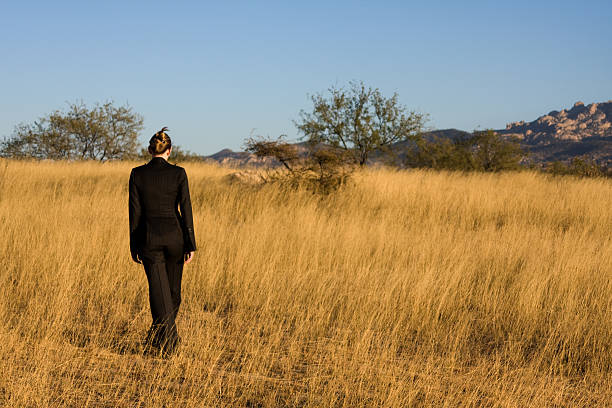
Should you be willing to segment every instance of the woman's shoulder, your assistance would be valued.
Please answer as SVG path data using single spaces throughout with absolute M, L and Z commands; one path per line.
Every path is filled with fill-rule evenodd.
M 140 165 L 132 168 L 131 170 L 133 171 L 137 171 L 146 167 L 147 166 L 146 162 L 145 164 Z
M 137 166 L 132 168 L 130 173 L 132 174 L 136 174 L 141 172 L 145 169 L 147 165 L 145 164 L 141 164 L 143 165 Z
M 132 168 L 130 173 L 136 175 L 136 174 L 145 176 L 150 173 L 153 174 L 158 174 L 160 171 L 164 173 L 173 173 L 181 175 L 186 174 L 186 172 L 184 168 L 178 165 L 168 162 L 164 162 L 162 166 L 157 165 L 153 165 L 149 162 Z
M 186 173 L 185 169 L 182 167 L 176 164 L 168 163 L 177 173 Z

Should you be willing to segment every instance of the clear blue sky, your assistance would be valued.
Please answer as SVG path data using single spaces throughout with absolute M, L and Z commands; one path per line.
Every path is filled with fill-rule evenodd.
M 612 1 L 574 1 L 346 1 L 218 1 L 148 2 L 26 1 L 4 1 L 0 6 L 2 21 L 0 28 L 0 137 L 9 136 L 17 123 L 31 121 L 80 99 L 90 104 L 112 100 L 119 104 L 128 103 L 145 118 L 144 143 L 160 126 L 168 126 L 175 143 L 200 154 L 211 154 L 227 146 L 237 151 L 250 133 L 274 136 L 285 133 L 294 138 L 298 137 L 292 120 L 298 118 L 299 110 L 312 108 L 307 95 L 325 91 L 331 85 L 343 86 L 350 80 L 360 80 L 390 96 L 396 91 L 405 106 L 430 115 L 432 128 L 502 128 L 509 121 L 531 120 L 551 110 L 568 107 L 580 99 L 586 103 L 612 99 Z

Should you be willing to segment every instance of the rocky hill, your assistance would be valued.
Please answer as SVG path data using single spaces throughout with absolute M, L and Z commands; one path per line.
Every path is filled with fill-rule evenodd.
M 564 161 L 580 155 L 588 155 L 605 162 L 612 162 L 612 100 L 602 103 L 594 103 L 586 105 L 582 102 L 576 102 L 572 108 L 559 111 L 553 111 L 530 122 L 524 121 L 509 123 L 505 129 L 497 130 L 500 134 L 517 137 L 525 149 L 529 151 L 534 162 L 546 162 L 556 160 Z M 263 159 L 246 152 L 233 152 L 227 148 L 219 152 L 203 158 L 231 167 L 250 166 L 273 166 L 277 164 L 274 160 L 267 158 Z M 466 132 L 455 129 L 433 130 L 424 134 L 426 138 L 445 137 L 452 138 L 464 136 Z M 399 154 L 407 147 L 406 142 L 399 142 L 394 147 Z M 298 144 L 298 149 L 304 149 L 303 144 Z
M 612 161 L 612 100 L 604 103 L 594 103 L 586 105 L 582 102 L 576 102 L 572 108 L 559 111 L 553 111 L 530 122 L 523 121 L 510 123 L 502 130 L 497 130 L 500 134 L 517 136 L 531 153 L 535 161 L 543 162 L 555 160 L 567 160 L 573 157 L 586 154 L 602 161 Z
M 576 102 L 572 108 L 559 111 L 553 111 L 530 122 L 523 121 L 510 123 L 499 133 L 516 135 L 527 144 L 532 145 L 553 143 L 560 141 L 580 141 L 586 138 L 595 137 L 601 138 L 612 137 L 612 100 L 605 103 L 594 103 L 585 106 L 584 102 Z

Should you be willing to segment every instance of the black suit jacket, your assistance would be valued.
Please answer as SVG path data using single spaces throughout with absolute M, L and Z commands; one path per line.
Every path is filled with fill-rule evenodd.
M 168 163 L 164 158 L 154 157 L 146 164 L 133 168 L 130 175 L 129 184 L 129 209 L 130 249 L 133 259 L 139 253 L 139 249 L 153 240 L 160 242 L 166 239 L 176 239 L 176 234 L 164 233 L 177 225 L 182 231 L 185 253 L 196 250 L 192 211 L 187 176 L 184 168 Z

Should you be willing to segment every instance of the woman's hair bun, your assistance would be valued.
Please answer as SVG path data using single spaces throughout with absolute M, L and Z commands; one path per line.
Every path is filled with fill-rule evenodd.
M 171 138 L 167 135 L 166 131 L 168 131 L 168 127 L 164 127 L 159 131 L 157 132 L 150 138 L 148 150 L 152 155 L 158 155 L 163 153 L 171 147 Z

